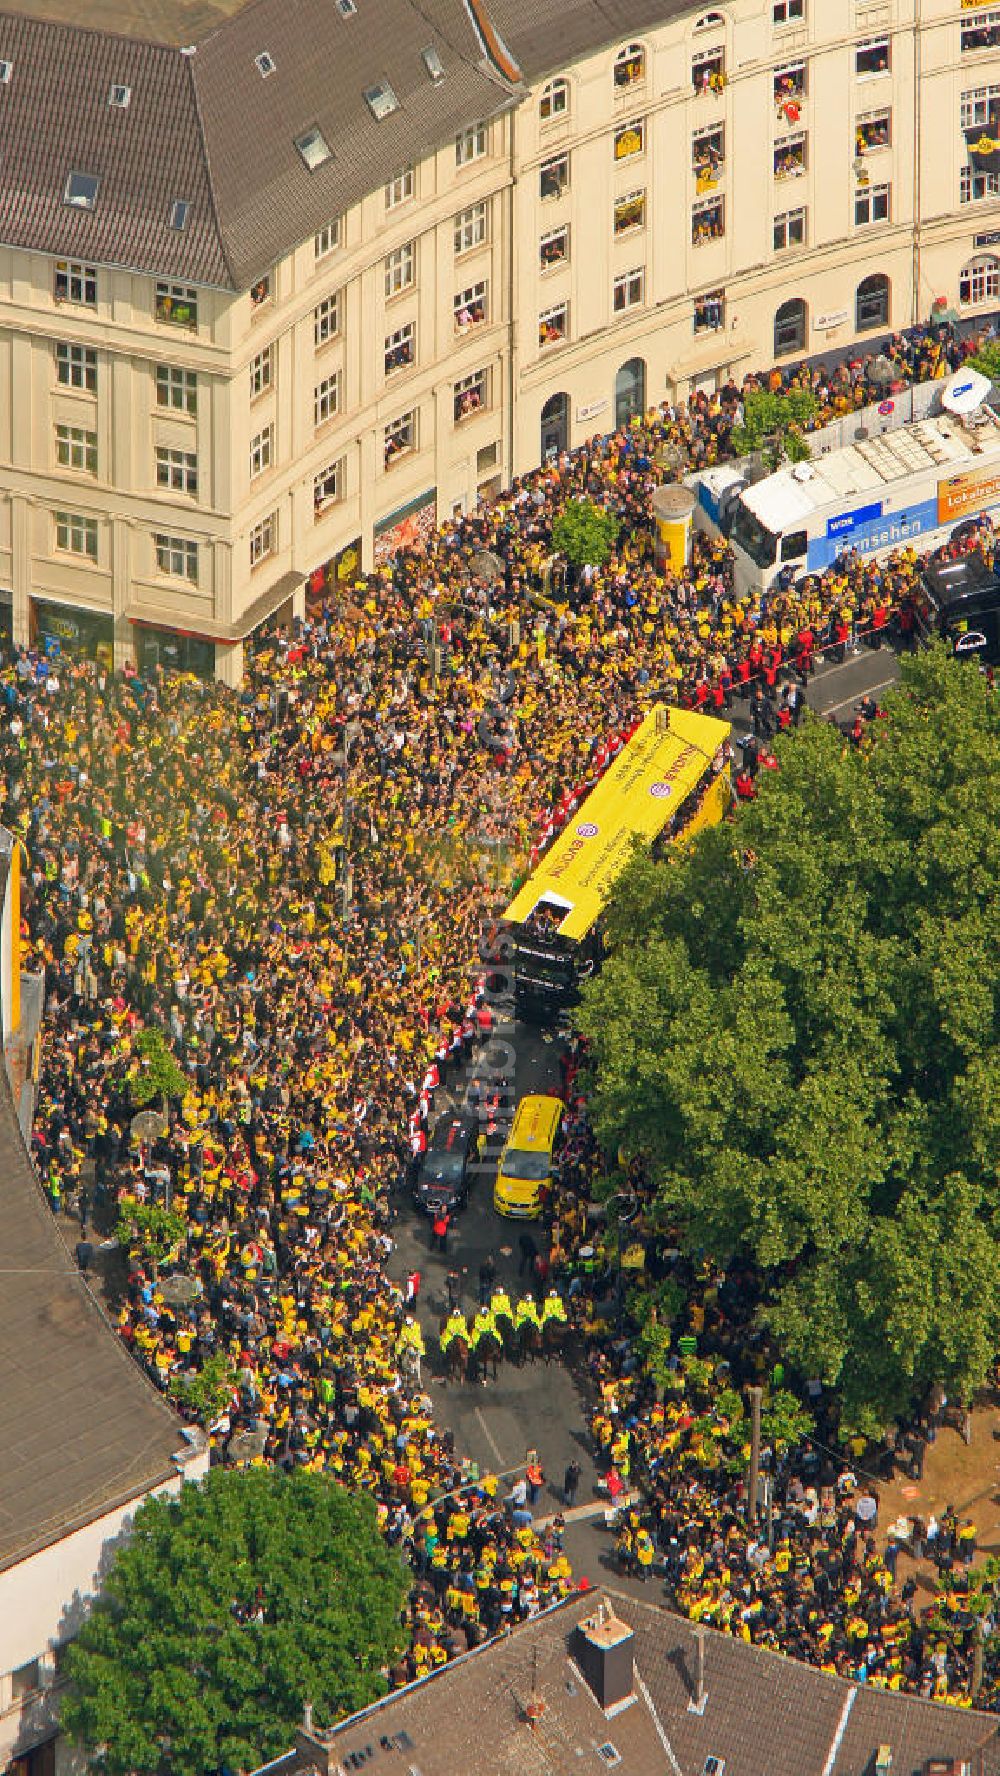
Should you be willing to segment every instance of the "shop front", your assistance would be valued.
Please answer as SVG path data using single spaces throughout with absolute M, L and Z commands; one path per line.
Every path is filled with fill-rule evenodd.
M 75 659 L 90 659 L 110 670 L 114 660 L 113 615 L 32 597 L 29 606 L 29 640 L 31 645 L 54 659 L 63 654 Z
M 159 668 L 192 675 L 207 683 L 214 678 L 216 669 L 216 642 L 196 634 L 137 622 L 133 625 L 136 662 L 140 673 L 147 674 Z
M 321 615 L 324 604 L 341 592 L 350 588 L 361 574 L 361 537 L 359 536 L 310 573 L 306 581 L 305 604 L 307 617 L 312 619 Z

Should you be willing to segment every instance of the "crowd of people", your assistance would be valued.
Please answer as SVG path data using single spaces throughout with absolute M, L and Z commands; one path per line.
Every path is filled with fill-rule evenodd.
M 877 566 L 849 556 L 836 572 L 758 600 L 734 596 L 723 547 L 701 543 L 683 576 L 655 572 L 649 500 L 670 451 L 691 465 L 726 453 L 736 403 L 727 392 L 659 410 L 514 482 L 506 494 L 315 609 L 308 619 L 259 638 L 241 693 L 161 671 L 145 676 L 19 648 L 0 672 L 3 820 L 25 843 L 25 946 L 45 978 L 45 1031 L 32 1154 L 52 1207 L 132 1226 L 118 1332 L 160 1388 L 210 1423 L 215 1458 L 303 1464 L 374 1492 L 387 1536 L 406 1546 L 415 1568 L 412 1651 L 396 1680 L 417 1674 L 572 1586 L 559 1524 L 541 1528 L 524 1502 L 472 1471 L 435 1420 L 419 1376 L 423 1341 L 405 1291 L 388 1280 L 395 1206 L 449 1070 L 474 1078 L 491 1030 L 476 946 L 483 920 L 503 909 L 506 867 L 549 832 L 568 783 L 587 788 L 649 704 L 662 696 L 708 707 L 809 672 L 823 640 L 900 608 L 914 577 L 911 553 Z M 679 1604 L 722 1596 L 735 1533 L 731 1498 L 701 1489 L 671 1581 Z M 568 499 L 586 493 L 614 510 L 622 528 L 611 558 L 563 600 L 551 553 L 552 521 Z M 638 1377 L 614 1375 L 615 1398 L 648 1472 L 658 1545 L 677 1512 L 666 1439 L 691 1449 L 691 1428 L 648 1410 Z M 551 1272 L 578 1317 L 589 1299 L 570 1261 L 588 1241 L 581 1193 L 570 1188 L 553 1206 Z M 161 1134 L 136 1142 L 130 1125 L 152 1062 L 141 1038 L 159 1030 L 183 1078 L 169 1096 Z M 751 1630 L 798 1651 L 806 1610 L 780 1583 L 751 1614 Z M 961 349 L 925 336 L 893 342 L 901 376 L 937 374 Z M 786 376 L 816 386 L 821 412 L 862 400 L 868 369 Z M 166 1258 L 143 1233 L 143 1207 L 167 1210 L 176 1233 Z M 882 1593 L 879 1560 L 860 1538 L 855 1571 L 866 1598 Z M 481 571 L 484 550 L 500 562 L 499 578 Z M 760 1574 L 749 1564 L 744 1581 L 760 1596 Z M 586 1133 L 571 1151 L 586 1169 Z

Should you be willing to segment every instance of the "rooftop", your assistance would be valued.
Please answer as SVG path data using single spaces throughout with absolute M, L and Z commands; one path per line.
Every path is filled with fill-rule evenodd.
M 0 1572 L 177 1474 L 175 1458 L 189 1450 L 180 1422 L 125 1351 L 73 1263 L 34 1175 L 22 1138 L 4 1068 L 0 1064 L 0 1173 L 4 1226 L 0 1291 L 0 1410 L 3 1426 L 0 1472 Z
M 607 1589 L 575 1597 L 324 1734 L 300 1732 L 297 1750 L 270 1767 L 273 1776 L 331 1775 L 361 1767 L 372 1776 L 457 1776 L 594 1776 L 612 1769 L 622 1776 L 871 1776 L 879 1747 L 890 1747 L 892 1776 L 923 1776 L 931 1759 L 968 1761 L 973 1776 L 1000 1774 L 1000 1725 L 996 1718 L 852 1684 L 713 1631 L 704 1632 L 704 1706 L 696 1709 L 697 1637 L 694 1626 L 659 1607 Z M 622 1658 L 622 1628 L 633 1631 L 631 1696 L 603 1710 L 583 1674 L 579 1628 L 594 1617 L 601 1601 L 613 1611 L 609 1657 Z
M 21 0 L 15 9 L 27 17 L 46 22 L 79 26 L 107 34 L 124 36 L 176 47 L 191 45 L 206 37 L 254 0 L 77 0 Z

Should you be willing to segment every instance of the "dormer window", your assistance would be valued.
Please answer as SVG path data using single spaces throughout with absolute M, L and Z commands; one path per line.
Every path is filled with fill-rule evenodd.
M 100 182 L 97 176 L 72 170 L 68 177 L 64 195 L 64 202 L 70 206 L 89 211 L 94 210 Z
M 190 203 L 185 200 L 176 199 L 171 204 L 169 216 L 169 227 L 178 232 L 184 231 L 187 225 L 190 208 Z
M 4 59 L 0 59 L 0 84 L 8 84 L 11 80 L 13 69 L 13 64 L 10 60 Z
M 391 85 L 388 80 L 384 79 L 364 90 L 363 96 L 372 114 L 378 121 L 382 121 L 399 108 L 399 102 Z
M 123 84 L 112 84 L 110 89 L 108 102 L 110 107 L 123 110 L 128 108 L 131 98 L 131 87 Z
M 441 59 L 436 47 L 430 45 L 421 52 L 423 61 L 428 74 L 433 83 L 437 85 L 443 81 L 445 72 Z
M 276 71 L 276 62 L 270 52 L 262 51 L 254 58 L 255 64 L 262 78 L 267 78 Z
M 314 126 L 295 139 L 295 145 L 308 170 L 313 171 L 332 158 L 332 151 L 318 126 Z

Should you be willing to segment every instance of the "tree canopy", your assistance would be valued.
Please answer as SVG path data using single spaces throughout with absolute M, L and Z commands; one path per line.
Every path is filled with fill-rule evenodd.
M 809 457 L 809 447 L 803 435 L 803 429 L 814 417 L 817 405 L 815 395 L 808 389 L 794 389 L 786 393 L 752 389 L 744 396 L 742 421 L 733 431 L 734 446 L 741 456 L 762 449 L 770 467 L 776 468 L 785 457 L 795 462 Z
M 588 499 L 576 499 L 568 502 L 553 524 L 552 537 L 554 547 L 566 556 L 570 563 L 579 568 L 588 565 L 598 568 L 605 564 L 617 539 L 621 521 L 614 513 Z
M 366 1495 L 353 1495 L 323 1474 L 252 1467 L 241 1471 L 213 1469 L 203 1484 L 185 1486 L 177 1500 L 155 1496 L 139 1507 L 131 1539 L 119 1550 L 100 1599 L 68 1653 L 68 1687 L 62 1725 L 107 1776 L 151 1776 L 168 1768 L 172 1776 L 205 1776 L 223 1765 L 253 1769 L 288 1748 L 307 1701 L 312 1701 L 318 1726 L 366 1705 L 384 1691 L 383 1668 L 402 1648 L 401 1610 L 408 1588 L 406 1568 L 377 1530 L 375 1503 Z
M 692 1251 L 752 1257 L 765 1281 L 763 1312 L 786 1359 L 840 1390 L 844 1426 L 875 1431 L 937 1381 L 961 1399 L 984 1379 L 1000 1334 L 996 1182 L 1000 1140 L 998 966 L 1000 941 L 1000 718 L 996 699 L 975 667 L 951 660 L 942 648 L 908 661 L 868 752 L 849 751 L 835 727 L 814 721 L 778 742 L 781 772 L 764 774 L 757 801 L 660 864 L 638 856 L 620 886 L 609 920 L 610 958 L 587 992 L 578 1020 L 593 1044 L 595 1126 L 608 1148 L 645 1156 L 657 1190 L 657 1207 Z

